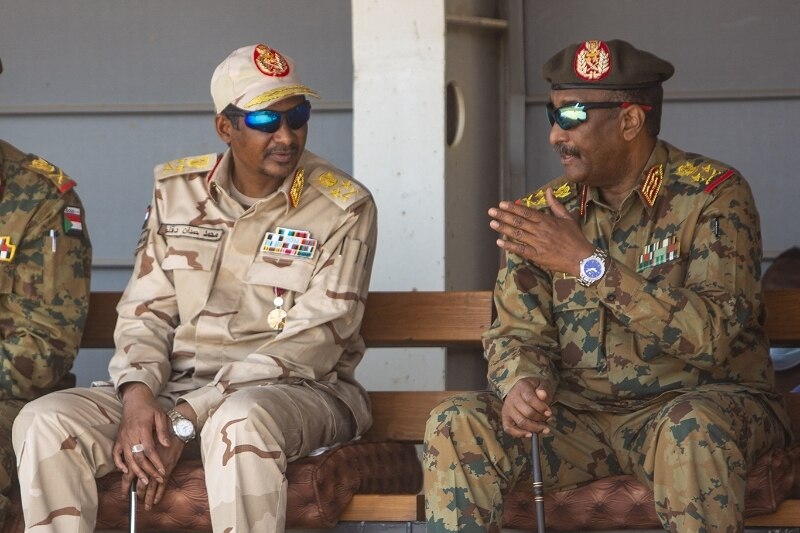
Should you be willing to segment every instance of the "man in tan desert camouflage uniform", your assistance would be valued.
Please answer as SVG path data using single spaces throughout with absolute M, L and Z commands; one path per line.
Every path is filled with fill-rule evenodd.
M 686 153 L 658 139 L 663 82 L 673 74 L 672 65 L 623 41 L 588 41 L 567 47 L 544 64 L 543 75 L 551 84 L 550 141 L 561 158 L 565 175 L 516 203 L 504 202 L 488 212 L 506 258 L 495 285 L 496 320 L 483 338 L 492 391 L 455 397 L 435 408 L 428 422 L 424 454 L 428 533 L 496 531 L 503 526 L 503 498 L 510 490 L 531 488 L 530 436 L 541 435 L 544 490 L 570 487 L 612 475 L 632 474 L 654 490 L 656 510 L 665 529 L 683 532 L 742 531 L 746 470 L 762 453 L 788 443 L 787 419 L 773 388 L 773 374 L 763 328 L 764 312 L 759 279 L 762 253 L 758 213 L 748 184 L 733 167 L 696 154 Z
M 113 386 L 71 390 L 41 399 L 22 412 L 13 430 L 26 523 L 30 531 L 92 531 L 96 517 L 95 478 L 122 469 L 124 490 L 136 475 L 146 510 L 161 500 L 167 479 L 188 441 L 199 435 L 214 532 L 283 531 L 285 519 L 287 463 L 316 449 L 354 438 L 371 425 L 368 396 L 353 375 L 366 347 L 359 333 L 376 240 L 376 208 L 367 189 L 305 148 L 312 90 L 300 83 L 293 60 L 262 44 L 237 49 L 217 67 L 211 82 L 217 133 L 229 148 L 225 153 L 190 157 L 156 166 L 154 196 L 138 245 L 134 273 L 118 307 L 119 315 L 115 336 L 117 350 L 109 365 Z
M 0 139 L 0 358 L 2 362 L 0 373 L 0 529 L 4 523 L 8 504 L 7 494 L 15 477 L 16 463 L 11 440 L 12 423 L 20 410 L 27 402 L 55 389 L 75 386 L 75 377 L 69 372 L 79 347 L 87 312 L 90 286 L 91 246 L 83 215 L 83 207 L 74 189 L 75 183 L 59 169 L 36 155 L 23 153 Z

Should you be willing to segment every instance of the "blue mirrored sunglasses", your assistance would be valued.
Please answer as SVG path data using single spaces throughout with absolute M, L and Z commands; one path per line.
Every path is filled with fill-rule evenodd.
M 279 128 L 283 117 L 286 122 L 291 129 L 296 130 L 304 126 L 309 121 L 311 110 L 311 103 L 307 100 L 286 111 L 276 111 L 267 109 L 249 112 L 243 112 L 244 122 L 249 128 L 268 133 L 275 133 Z
M 546 106 L 548 119 L 551 126 L 556 123 L 564 130 L 568 130 L 581 124 L 589 118 L 587 112 L 589 109 L 602 108 L 626 108 L 632 105 L 638 105 L 646 112 L 651 110 L 652 106 L 641 104 L 636 104 L 629 102 L 596 102 L 584 103 L 578 102 L 558 108 L 555 108 L 551 101 Z

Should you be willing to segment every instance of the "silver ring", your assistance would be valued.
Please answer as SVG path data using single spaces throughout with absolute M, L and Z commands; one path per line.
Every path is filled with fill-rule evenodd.
M 139 453 L 144 452 L 145 448 L 143 444 L 134 444 L 131 448 L 131 452 L 134 453 Z

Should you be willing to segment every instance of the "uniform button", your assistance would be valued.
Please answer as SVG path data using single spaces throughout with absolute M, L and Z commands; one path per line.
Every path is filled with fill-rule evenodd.
M 613 293 L 610 294 L 606 296 L 607 301 L 611 302 L 615 301 L 616 297 L 617 296 Z

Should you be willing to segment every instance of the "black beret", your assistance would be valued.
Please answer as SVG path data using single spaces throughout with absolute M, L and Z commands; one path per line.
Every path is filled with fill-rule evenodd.
M 566 89 L 607 89 L 611 90 L 643 88 L 657 86 L 672 76 L 675 70 L 672 64 L 648 52 L 637 49 L 628 42 L 620 40 L 601 41 L 597 40 L 590 40 L 569 46 L 552 56 L 542 67 L 543 77 L 550 83 L 553 90 Z

